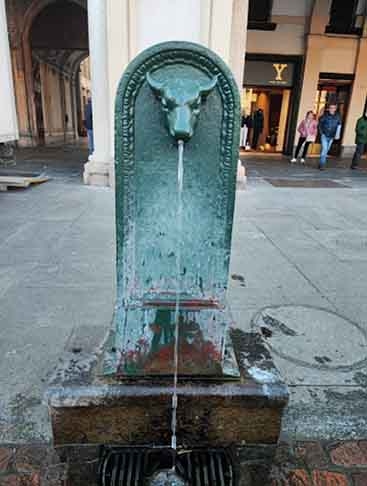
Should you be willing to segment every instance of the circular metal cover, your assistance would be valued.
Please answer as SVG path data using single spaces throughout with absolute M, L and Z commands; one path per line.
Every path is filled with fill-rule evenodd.
M 357 324 L 334 312 L 324 309 L 315 307 L 287 305 L 289 306 L 277 306 L 264 308 L 255 315 L 252 321 L 253 326 L 258 329 L 265 339 L 268 345 L 275 354 L 300 366 L 317 368 L 321 370 L 352 370 L 367 365 L 367 338 L 365 330 Z

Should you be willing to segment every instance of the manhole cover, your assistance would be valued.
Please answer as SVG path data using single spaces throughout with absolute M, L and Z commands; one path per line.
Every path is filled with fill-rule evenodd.
M 353 322 L 335 313 L 319 308 L 303 306 L 279 306 L 265 308 L 258 312 L 253 319 L 253 324 L 259 330 L 274 353 L 301 366 L 329 370 L 342 370 L 347 371 L 367 365 L 367 336 L 364 330 Z
M 328 179 L 291 179 L 269 178 L 265 178 L 265 180 L 275 187 L 305 188 L 347 188 L 348 186 L 344 184 Z

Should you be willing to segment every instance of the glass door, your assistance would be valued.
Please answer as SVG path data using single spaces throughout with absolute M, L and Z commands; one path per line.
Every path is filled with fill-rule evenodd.
M 314 110 L 318 120 L 322 115 L 327 105 L 330 100 L 335 100 L 337 104 L 339 113 L 342 120 L 342 130 L 340 140 L 334 141 L 330 150 L 330 154 L 336 156 L 340 155 L 341 148 L 341 144 L 344 128 L 349 102 L 350 97 L 351 83 L 343 83 L 320 81 L 314 103 Z M 320 134 L 318 133 L 316 141 L 311 148 L 310 153 L 314 155 L 319 155 L 321 150 L 320 138 Z

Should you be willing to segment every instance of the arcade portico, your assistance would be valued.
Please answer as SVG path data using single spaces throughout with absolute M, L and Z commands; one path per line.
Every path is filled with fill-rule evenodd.
M 84 171 L 85 184 L 112 185 L 113 177 L 113 125 L 114 99 L 119 78 L 130 60 L 147 47 L 158 42 L 170 40 L 185 40 L 204 44 L 218 53 L 233 68 L 238 84 L 242 84 L 248 1 L 239 0 L 188 0 L 184 2 L 177 0 L 158 0 L 154 2 L 147 0 L 68 0 L 61 3 L 54 0 L 1 0 L 0 20 L 3 32 L 9 31 L 9 47 L 7 36 L 2 36 L 0 48 L 8 62 L 2 65 L 3 80 L 10 80 L 2 83 L 2 98 L 10 101 L 1 114 L 1 131 L 5 133 L 1 141 L 19 140 L 19 146 L 32 146 L 42 144 L 67 143 L 78 138 L 82 131 L 83 105 L 80 94 L 80 64 L 89 54 L 93 107 L 95 150 Z

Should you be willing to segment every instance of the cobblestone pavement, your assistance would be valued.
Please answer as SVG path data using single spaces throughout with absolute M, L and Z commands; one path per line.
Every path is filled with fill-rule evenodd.
M 331 442 L 319 441 L 303 441 L 291 444 L 287 443 L 282 443 L 278 445 L 272 465 L 265 462 L 254 461 L 250 459 L 253 454 L 249 448 L 245 454 L 247 458 L 241 465 L 242 470 L 246 470 L 246 482 L 242 482 L 240 486 L 367 486 L 367 441 L 335 441 Z M 32 445 L 28 444 L 15 447 L 7 446 L 0 447 L 0 486 L 97 486 L 99 455 L 98 446 L 81 446 L 68 450 L 62 447 L 55 449 L 45 444 Z M 72 485 L 67 478 L 71 475 L 76 479 Z
M 287 444 L 281 444 L 278 448 L 275 461 L 271 473 L 270 486 L 367 486 L 367 441 L 341 442 L 320 442 L 302 442 L 296 443 L 291 447 Z
M 248 182 L 246 189 L 237 191 L 229 296 L 235 322 L 243 329 L 261 331 L 290 390 L 291 400 L 284 418 L 282 443 L 279 447 L 272 473 L 273 485 L 367 486 L 367 390 L 366 342 L 367 280 L 367 170 L 349 171 L 346 161 L 338 162 L 322 173 L 311 167 L 291 166 L 283 159 L 246 159 Z M 15 170 L 21 172 L 47 172 L 52 178 L 48 183 L 25 190 L 13 190 L 0 194 L 0 441 L 4 446 L 0 451 L 0 485 L 38 485 L 46 471 L 33 460 L 19 459 L 17 443 L 31 444 L 32 454 L 36 451 L 35 444 L 47 447 L 51 434 L 43 396 L 47 381 L 55 366 L 64 354 L 92 350 L 100 343 L 110 325 L 114 296 L 114 208 L 113 193 L 110 189 L 87 187 L 81 184 L 82 167 L 87 154 L 83 146 L 20 151 Z M 62 468 L 54 458 L 54 472 L 61 468 L 60 481 L 48 484 L 62 484 Z

